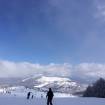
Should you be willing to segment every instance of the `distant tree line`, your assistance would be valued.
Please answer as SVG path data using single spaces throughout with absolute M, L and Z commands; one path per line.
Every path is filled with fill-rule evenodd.
M 102 78 L 101 78 L 94 83 L 93 84 L 92 86 L 88 86 L 86 90 L 83 95 L 83 97 L 96 97 L 105 98 L 105 80 Z

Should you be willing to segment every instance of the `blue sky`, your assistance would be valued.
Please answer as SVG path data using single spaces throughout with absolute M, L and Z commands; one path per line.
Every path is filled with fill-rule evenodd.
M 85 62 L 92 63 L 90 62 L 97 63 L 105 63 L 105 8 L 105 4 L 104 0 L 0 0 L 0 59 L 2 60 L 19 61 L 19 62 L 24 61 L 35 63 L 47 64 L 50 63 L 63 63 L 67 62 L 68 63 L 77 64 Z
M 82 81 L 90 82 L 97 79 L 101 77 L 105 78 L 105 0 L 0 0 L 0 77 L 23 77 L 31 75 L 39 75 L 56 76 L 60 76 L 69 77 L 72 79 Z

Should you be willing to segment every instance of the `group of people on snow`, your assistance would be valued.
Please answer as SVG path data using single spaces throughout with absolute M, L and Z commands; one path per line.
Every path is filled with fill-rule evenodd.
M 46 95 L 47 101 L 47 105 L 53 105 L 52 102 L 53 96 L 54 96 L 53 92 L 51 88 L 49 88 L 49 90 Z M 33 94 L 31 95 L 32 92 L 28 92 L 27 95 L 27 99 L 31 99 L 29 98 L 33 99 Z M 43 97 L 41 93 L 41 99 Z
M 30 95 L 32 100 L 33 98 L 33 94 L 31 95 L 32 92 L 28 92 L 27 95 L 27 99 L 31 98 L 30 97 Z

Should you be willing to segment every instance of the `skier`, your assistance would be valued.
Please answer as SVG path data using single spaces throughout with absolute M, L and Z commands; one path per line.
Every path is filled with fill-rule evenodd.
M 27 99 L 29 99 L 31 94 L 31 92 L 28 92 L 27 95 Z
M 41 98 L 43 98 L 43 95 L 41 93 Z
M 46 96 L 47 100 L 47 105 L 50 105 L 48 104 L 53 105 L 52 102 L 53 96 L 54 96 L 53 92 L 51 88 L 49 88 L 49 91 L 48 91 Z
M 33 99 L 34 94 L 33 96 L 32 94 L 31 99 Z

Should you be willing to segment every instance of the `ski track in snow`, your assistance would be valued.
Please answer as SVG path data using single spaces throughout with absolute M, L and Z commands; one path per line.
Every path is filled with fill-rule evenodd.
M 53 105 L 105 105 L 105 99 L 99 98 L 54 98 L 53 103 Z M 7 96 L 0 96 L 0 105 L 46 105 L 46 99 L 44 98 L 36 98 L 27 100 L 26 97 L 17 97 L 13 96 L 15 97 Z

